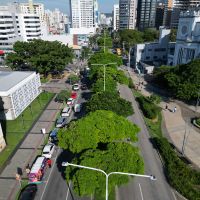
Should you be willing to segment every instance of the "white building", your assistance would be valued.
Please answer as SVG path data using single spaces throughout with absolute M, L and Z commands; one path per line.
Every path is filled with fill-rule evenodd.
M 40 88 L 41 84 L 40 80 L 40 76 L 34 72 L 20 72 L 16 71 L 14 72 L 5 72 L 1 71 L 0 74 L 0 96 L 1 102 L 0 100 L 1 107 L 0 116 L 1 119 L 13 120 L 17 118 L 31 103 L 40 93 L 41 92 Z
M 133 64 L 136 69 L 140 69 L 142 72 L 151 73 L 155 65 L 156 66 L 160 66 L 164 64 L 167 64 L 168 60 L 168 56 L 169 50 L 171 54 L 173 54 L 175 46 L 175 43 L 169 43 L 169 39 L 170 29 L 166 29 L 162 27 L 160 29 L 160 34 L 159 41 L 150 43 L 138 44 L 132 49 L 132 53 L 133 57 L 131 59 L 131 64 Z
M 200 58 L 200 11 L 199 8 L 184 12 L 181 13 L 179 21 L 177 35 L 175 52 L 174 57 L 174 65 L 183 64 L 187 63 L 196 58 Z
M 113 30 L 118 30 L 119 28 L 119 4 L 115 4 L 113 10 Z
M 0 6 L 0 49 L 5 51 L 6 52 L 11 52 L 13 48 L 13 44 L 17 41 L 29 41 L 33 39 L 39 39 L 41 35 L 41 26 L 39 16 L 36 14 L 27 14 L 21 13 L 20 9 L 19 8 L 19 4 L 15 3 L 7 6 Z
M 119 29 L 135 29 L 136 23 L 136 14 L 137 4 L 137 0 L 119 0 Z
M 13 48 L 13 44 L 17 41 L 22 39 L 21 34 L 17 31 L 19 31 L 19 27 L 18 16 L 11 14 L 13 13 L 9 11 L 8 6 L 0 6 L 0 50 L 2 50 L 6 52 L 11 52 Z
M 97 12 L 98 14 L 97 7 L 97 1 L 95 0 L 70 0 L 70 10 L 71 24 L 71 28 L 75 30 L 70 30 L 70 33 L 73 34 L 85 34 L 87 31 L 88 35 L 91 31 L 91 29 L 93 33 L 95 33 L 96 27 L 96 22 L 95 18 Z M 84 28 L 84 33 L 82 33 L 82 31 Z M 88 30 L 88 31 L 86 30 L 87 28 Z
M 29 0 L 29 3 L 20 3 L 19 5 L 20 9 L 23 14 L 35 14 L 39 16 L 41 22 L 44 22 L 45 20 L 45 15 L 44 4 L 40 3 L 33 3 L 33 1 L 31 0 Z
M 0 125 L 0 152 L 6 147 L 6 143 L 4 137 L 1 125 L 1 122 Z

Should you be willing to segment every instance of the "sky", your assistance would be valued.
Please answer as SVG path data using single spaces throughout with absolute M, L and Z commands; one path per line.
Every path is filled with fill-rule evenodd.
M 45 5 L 45 9 L 55 10 L 53 9 L 58 8 L 63 12 L 69 14 L 69 0 L 33 0 L 33 2 L 42 3 Z M 111 13 L 113 9 L 113 6 L 114 4 L 119 2 L 119 0 L 98 0 L 99 6 L 100 13 L 101 12 Z M 16 2 L 26 2 L 29 0 L 0 0 L 0 5 L 6 5 L 7 3 Z

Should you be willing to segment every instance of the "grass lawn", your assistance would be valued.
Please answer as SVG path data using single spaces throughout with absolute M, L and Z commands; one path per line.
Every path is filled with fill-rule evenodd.
M 54 94 L 52 93 L 47 93 L 47 92 L 39 95 L 31 104 L 17 119 L 10 121 L 1 121 L 2 126 L 3 130 L 5 133 L 5 137 L 7 144 L 6 148 L 0 153 L 0 169 L 2 166 L 8 158 L 9 156 L 13 151 L 17 145 L 21 140 L 24 136 L 26 132 L 30 129 L 32 125 L 37 118 L 43 111 L 44 108 L 51 99 L 53 98 Z

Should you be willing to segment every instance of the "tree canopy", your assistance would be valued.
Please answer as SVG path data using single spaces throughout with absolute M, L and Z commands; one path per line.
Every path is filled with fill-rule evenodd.
M 171 29 L 170 36 L 170 41 L 172 42 L 176 42 L 177 30 L 178 29 Z
M 109 92 L 105 91 L 107 92 L 102 92 L 94 94 L 91 99 L 87 102 L 86 109 L 87 107 L 87 112 L 93 112 L 97 110 L 109 110 L 114 112 L 119 115 L 121 115 L 125 117 L 129 116 L 133 114 L 133 111 L 131 103 L 121 98 L 120 98 L 118 94 L 114 92 Z
M 143 173 L 144 169 L 144 164 L 142 159 L 140 156 L 138 148 L 131 144 L 126 142 L 129 137 L 132 143 L 137 141 L 137 133 L 139 132 L 139 128 L 123 117 L 109 111 L 98 110 L 77 121 L 72 121 L 67 129 L 60 130 L 58 134 L 59 146 L 74 153 L 74 158 L 69 162 L 76 164 L 92 167 L 95 167 L 103 170 L 107 173 L 117 171 L 135 173 Z M 67 180 L 68 179 L 72 180 L 74 191 L 80 196 L 87 196 L 98 193 L 101 196 L 105 196 L 105 176 L 98 172 L 94 171 L 71 167 L 66 169 Z M 109 178 L 109 192 L 114 189 L 114 185 L 120 185 L 128 182 L 129 178 L 126 176 L 114 175 Z
M 88 64 L 91 66 L 93 64 L 101 64 L 116 63 L 117 67 L 118 66 L 122 65 L 122 59 L 116 55 L 108 52 L 102 53 L 104 52 L 99 52 L 101 53 L 96 53 L 90 57 L 89 62 L 88 60 Z
M 144 165 L 142 160 L 139 154 L 138 148 L 134 147 L 129 144 L 123 143 L 109 143 L 106 149 L 102 150 L 98 149 L 92 150 L 87 150 L 81 157 L 77 159 L 76 158 L 71 162 L 81 165 L 98 168 L 103 170 L 107 173 L 115 171 L 123 172 L 138 173 L 143 173 L 144 169 Z M 84 169 L 71 168 L 67 170 L 67 178 L 73 182 L 73 188 L 76 193 L 80 196 L 88 196 L 97 193 L 101 198 L 105 197 L 105 176 L 100 172 Z M 119 175 L 111 175 L 109 179 L 109 193 L 114 189 L 115 185 L 119 185 L 123 184 L 128 183 L 130 177 Z
M 154 75 L 158 83 L 164 83 L 174 94 L 177 97 L 184 100 L 190 100 L 194 98 L 197 98 L 198 94 L 198 92 L 200 89 L 200 60 L 198 59 L 187 64 L 179 65 L 175 67 L 169 67 L 163 66 L 165 67 L 158 68 L 155 70 Z
M 62 72 L 67 64 L 72 61 L 73 55 L 72 49 L 71 49 L 57 41 L 49 42 L 50 41 L 37 40 L 33 40 L 29 42 L 24 42 L 18 41 L 15 43 L 13 47 L 14 53 L 9 53 L 6 59 L 6 62 L 12 69 L 17 70 L 25 69 L 30 70 L 34 70 L 45 75 L 46 75 L 50 72 Z
M 70 122 L 68 129 L 64 129 L 60 131 L 58 135 L 59 141 L 59 146 L 64 149 L 68 149 L 74 153 L 78 153 L 86 149 L 96 149 L 100 143 L 107 143 L 119 140 L 123 140 L 126 138 L 131 138 L 131 141 L 136 142 L 137 140 L 137 133 L 139 132 L 139 128 L 135 125 L 130 122 L 126 119 L 110 111 L 105 111 L 99 110 L 92 113 L 89 113 L 88 116 L 77 121 Z

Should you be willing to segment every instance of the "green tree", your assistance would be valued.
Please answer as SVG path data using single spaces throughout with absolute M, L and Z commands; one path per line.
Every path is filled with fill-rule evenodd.
M 61 92 L 57 94 L 56 99 L 57 101 L 62 102 L 66 101 L 70 96 L 71 92 L 67 90 L 62 90 Z
M 172 42 L 176 42 L 177 30 L 178 29 L 171 29 L 170 36 L 170 41 Z
M 93 52 L 89 49 L 91 48 L 83 47 L 82 49 L 80 58 L 83 60 L 86 59 L 90 58 L 89 57 L 92 53 Z
M 133 111 L 131 103 L 119 97 L 119 95 L 115 92 L 109 92 L 105 91 L 107 92 L 102 92 L 94 94 L 91 99 L 87 102 L 86 106 L 87 112 L 93 112 L 97 110 L 109 110 L 116 113 L 116 114 L 121 115 L 125 117 L 129 116 L 133 114 Z
M 102 53 L 97 53 L 91 56 L 88 62 L 89 66 L 91 66 L 93 64 L 101 64 L 116 63 L 118 67 L 119 66 L 122 65 L 122 59 L 116 55 L 108 52 L 105 53 L 101 52 Z
M 86 117 L 81 119 L 77 121 L 70 122 L 68 129 L 63 129 L 59 131 L 58 136 L 59 142 L 59 146 L 64 149 L 68 149 L 74 153 L 79 153 L 87 149 L 96 149 L 101 144 L 107 144 L 111 142 L 123 140 L 126 138 L 130 138 L 132 142 L 137 142 L 137 133 L 139 132 L 139 128 L 133 124 L 123 117 L 116 114 L 110 111 L 105 111 L 99 110 L 92 113 L 89 113 Z
M 100 147 L 94 150 L 88 150 L 82 154 L 80 158 L 75 158 L 72 162 L 82 165 L 92 167 L 96 167 L 103 170 L 107 173 L 115 171 L 123 172 L 138 173 L 144 173 L 144 166 L 143 161 L 140 156 L 138 148 L 126 143 L 110 143 L 104 148 Z M 102 200 L 105 196 L 105 176 L 100 172 L 93 171 L 84 169 L 71 168 L 66 170 L 68 180 L 72 180 L 73 184 L 73 188 L 76 193 L 80 196 L 88 196 L 97 192 L 101 197 Z M 109 193 L 114 189 L 115 185 L 121 185 L 129 182 L 129 177 L 121 175 L 112 175 L 109 179 Z
M 79 81 L 79 77 L 76 75 L 72 74 L 68 77 L 68 81 L 70 84 L 74 84 L 78 82 Z
M 33 40 L 29 42 L 23 42 L 19 41 L 15 43 L 13 47 L 14 53 L 11 53 L 7 56 L 6 61 L 7 65 L 9 65 L 12 69 L 17 70 L 25 69 L 29 70 L 33 70 L 40 73 L 45 75 L 45 76 L 50 72 L 62 72 L 67 64 L 72 61 L 73 55 L 72 49 L 71 49 L 57 41 L 52 42 L 40 40 Z
M 127 50 L 129 47 L 130 46 L 134 46 L 135 44 L 142 43 L 144 42 L 143 35 L 143 33 L 139 31 L 135 30 L 127 29 L 126 29 L 119 31 L 119 32 L 121 44 L 124 42 L 125 42 L 125 46 Z
M 157 40 L 159 37 L 159 33 L 156 29 L 152 29 L 148 28 L 150 29 L 145 29 L 143 33 L 143 38 L 144 42 L 151 42 Z

